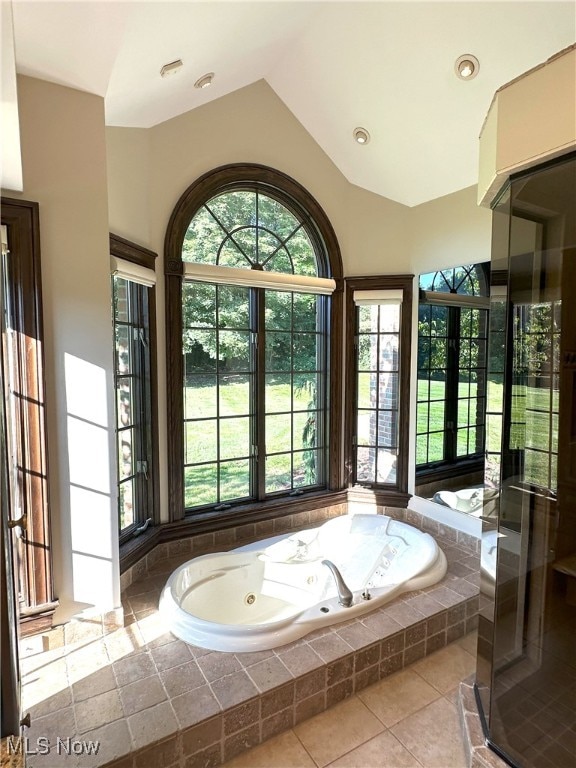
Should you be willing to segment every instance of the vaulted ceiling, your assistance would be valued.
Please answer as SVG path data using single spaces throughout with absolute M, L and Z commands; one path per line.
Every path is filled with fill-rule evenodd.
M 410 206 L 474 185 L 477 181 L 478 137 L 493 95 L 499 87 L 576 41 L 576 4 L 572 2 L 410 2 L 332 2 L 287 1 L 275 2 L 138 2 L 39 2 L 12 0 L 16 65 L 19 72 L 104 96 L 107 125 L 149 127 L 264 78 L 351 183 Z M 480 60 L 479 74 L 471 81 L 458 80 L 454 71 L 455 59 L 469 52 Z M 184 66 L 172 77 L 160 78 L 161 66 L 180 58 Z M 371 141 L 362 147 L 353 140 L 353 130 L 360 125 L 370 131 Z M 193 82 L 208 72 L 216 73 L 211 87 L 199 90 Z

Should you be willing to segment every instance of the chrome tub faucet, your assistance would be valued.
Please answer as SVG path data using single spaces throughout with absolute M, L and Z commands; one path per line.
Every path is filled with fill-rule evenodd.
M 339 597 L 339 604 L 345 607 L 351 607 L 353 599 L 353 594 L 346 584 L 337 566 L 332 561 L 326 559 L 321 562 L 322 564 L 328 567 L 335 579 Z

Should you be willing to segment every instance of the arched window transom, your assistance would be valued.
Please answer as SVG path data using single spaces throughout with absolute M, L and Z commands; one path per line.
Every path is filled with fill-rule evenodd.
M 306 223 L 279 201 L 258 190 L 234 190 L 218 194 L 202 205 L 191 221 L 185 234 L 182 252 L 183 261 L 246 269 L 263 270 L 291 274 L 318 276 L 324 271 L 319 271 L 316 251 L 306 228 Z

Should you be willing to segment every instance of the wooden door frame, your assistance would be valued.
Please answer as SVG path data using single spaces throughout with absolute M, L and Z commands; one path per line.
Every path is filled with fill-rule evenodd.
M 46 410 L 44 368 L 44 345 L 40 258 L 39 207 L 37 203 L 17 199 L 1 198 L 1 220 L 8 230 L 9 253 L 8 288 L 12 328 L 16 335 L 14 359 L 12 363 L 16 368 L 18 395 L 16 422 L 17 455 L 12 458 L 17 468 L 22 506 L 20 513 L 27 515 L 27 528 L 25 535 L 26 610 L 24 620 L 51 615 L 56 606 L 53 587 L 46 426 Z M 6 346 L 3 342 L 2 354 L 6 353 Z

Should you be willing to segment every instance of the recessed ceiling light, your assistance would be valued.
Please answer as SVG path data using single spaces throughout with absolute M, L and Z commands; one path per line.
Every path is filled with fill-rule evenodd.
M 370 136 L 369 132 L 365 129 L 360 127 L 356 127 L 353 132 L 353 136 L 356 142 L 362 145 L 367 144 L 370 140 Z
M 211 85 L 214 77 L 214 73 L 210 72 L 201 77 L 194 83 L 194 87 L 200 89 L 208 87 Z
M 160 75 L 164 78 L 176 74 L 183 65 L 183 61 L 179 59 L 172 62 L 166 64 L 162 67 L 160 71 Z
M 471 80 L 478 74 L 480 65 L 478 59 L 474 56 L 470 54 L 465 54 L 457 58 L 455 65 L 455 72 L 458 78 L 465 80 Z

